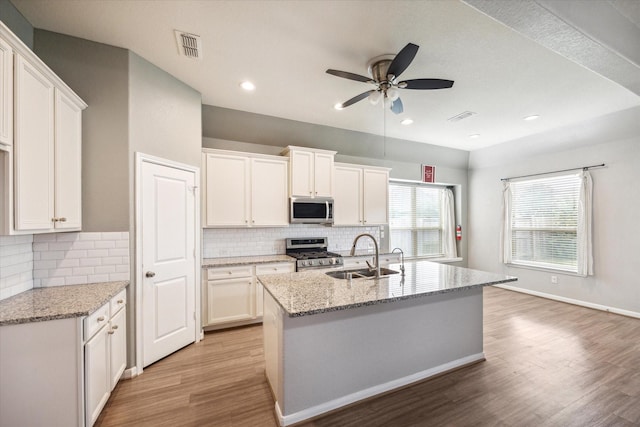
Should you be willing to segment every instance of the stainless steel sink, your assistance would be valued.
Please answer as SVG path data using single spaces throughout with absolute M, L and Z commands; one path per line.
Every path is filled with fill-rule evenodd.
M 361 269 L 345 270 L 341 270 L 331 271 L 324 273 L 332 277 L 338 279 L 347 279 L 354 278 L 352 279 L 365 278 L 375 278 L 375 270 L 370 270 L 367 268 L 363 268 Z M 380 269 L 380 277 L 383 278 L 394 274 L 398 274 L 400 272 L 382 267 Z

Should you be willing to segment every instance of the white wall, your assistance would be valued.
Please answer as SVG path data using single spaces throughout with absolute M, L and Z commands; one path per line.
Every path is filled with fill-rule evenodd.
M 21 235 L 17 236 L 0 236 L 0 300 L 4 299 L 33 288 L 33 256 L 32 247 L 33 235 Z
M 629 312 L 640 315 L 640 280 L 637 267 L 640 253 L 640 234 L 638 224 L 638 213 L 640 209 L 640 132 L 638 126 L 640 115 L 636 109 L 630 116 L 629 111 L 599 120 L 600 122 L 558 131 L 551 134 L 535 136 L 508 146 L 496 146 L 472 152 L 470 157 L 469 190 L 469 267 L 517 276 L 519 280 L 512 285 L 532 291 Z M 566 274 L 506 266 L 499 261 L 501 202 L 501 178 L 591 165 L 605 163 L 607 167 L 591 171 L 594 184 L 594 276 L 586 278 Z M 622 127 L 629 129 L 630 136 L 614 140 L 607 140 L 607 135 L 619 134 Z M 551 274 L 558 276 L 558 284 L 551 284 Z M 591 128 L 593 132 L 586 132 L 585 128 Z

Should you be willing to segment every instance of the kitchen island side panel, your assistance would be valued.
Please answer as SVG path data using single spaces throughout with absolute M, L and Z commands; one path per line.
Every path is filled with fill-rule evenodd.
M 468 363 L 484 359 L 482 336 L 482 287 L 449 293 L 300 317 L 283 316 L 283 370 L 284 393 L 278 404 L 282 416 L 281 423 L 286 425 L 353 402 Z

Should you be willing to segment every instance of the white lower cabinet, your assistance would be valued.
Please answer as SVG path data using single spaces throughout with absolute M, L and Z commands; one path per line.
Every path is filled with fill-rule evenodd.
M 262 322 L 263 312 L 263 298 L 264 292 L 263 287 L 257 280 L 257 276 L 295 271 L 295 266 L 293 262 L 280 262 L 254 265 L 233 266 L 208 268 L 205 275 L 203 273 L 205 295 L 203 307 L 203 327 L 210 329 L 215 329 L 253 323 Z
M 122 290 L 108 302 L 90 315 L 83 318 L 73 318 L 0 326 L 0 426 L 51 426 L 90 427 L 94 424 L 126 366 L 126 290 Z
M 126 366 L 126 302 L 126 290 L 122 290 L 106 304 L 84 320 L 84 335 L 87 340 L 84 347 L 85 357 L 85 426 L 92 426 L 98 418 L 112 391 L 122 375 Z

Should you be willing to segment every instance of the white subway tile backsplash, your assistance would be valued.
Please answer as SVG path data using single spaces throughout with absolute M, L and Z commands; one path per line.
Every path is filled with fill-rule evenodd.
M 35 235 L 31 246 L 33 251 L 33 286 L 38 287 L 56 286 L 122 280 L 129 280 L 129 232 L 92 232 L 90 233 L 63 233 L 47 235 Z
M 286 249 L 285 239 L 295 237 L 328 237 L 329 250 L 349 250 L 354 239 L 358 234 L 365 233 L 372 234 L 379 242 L 379 227 L 328 227 L 312 225 L 292 225 L 288 227 L 266 228 L 226 229 L 204 229 L 202 242 L 203 248 L 203 258 L 263 255 L 278 254 L 284 254 Z M 358 243 L 358 248 L 368 248 L 367 239 L 361 239 Z

